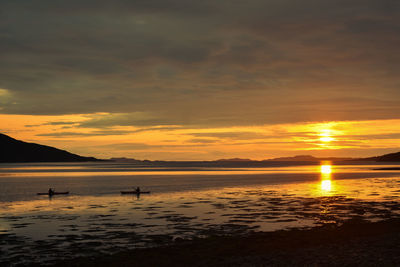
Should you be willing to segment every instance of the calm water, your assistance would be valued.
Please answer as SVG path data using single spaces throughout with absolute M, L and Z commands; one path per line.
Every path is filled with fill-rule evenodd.
M 244 234 L 254 231 L 267 231 L 295 227 L 309 227 L 329 223 L 340 223 L 351 218 L 361 218 L 373 221 L 400 216 L 400 171 L 386 171 L 372 170 L 383 166 L 360 165 L 332 166 L 328 164 L 317 166 L 242 169 L 182 168 L 141 168 L 127 164 L 97 163 L 77 164 L 0 164 L 0 265 L 36 262 L 46 263 L 55 258 L 67 258 L 110 253 L 133 248 L 167 244 L 178 238 L 201 237 L 218 234 Z M 120 195 L 120 190 L 129 189 L 138 185 L 144 190 L 151 191 L 151 195 L 133 196 Z M 69 196 L 37 196 L 36 192 L 46 192 L 50 186 L 59 191 L 71 191 Z
M 52 164 L 0 164 L 0 202 L 17 201 L 30 201 L 44 198 L 36 196 L 36 192 L 46 192 L 50 186 L 58 191 L 70 191 L 73 196 L 102 196 L 114 194 L 119 194 L 120 190 L 128 189 L 139 185 L 144 190 L 151 190 L 154 194 L 189 191 L 195 191 L 228 187 L 235 187 L 292 183 L 315 182 L 321 179 L 321 166 L 312 166 L 261 168 L 234 169 L 216 168 L 141 168 L 130 164 L 96 163 L 82 163 L 78 164 L 68 163 L 56 163 Z M 382 167 L 382 165 L 344 165 L 344 166 L 331 166 L 332 175 L 334 180 L 362 178 L 374 178 L 395 177 L 399 175 L 400 171 L 378 171 L 373 169 Z

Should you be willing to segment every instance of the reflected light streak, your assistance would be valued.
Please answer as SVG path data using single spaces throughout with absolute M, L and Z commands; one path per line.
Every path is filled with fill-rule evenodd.
M 328 192 L 332 190 L 332 181 L 330 180 L 322 180 L 321 183 L 321 190 Z
M 332 171 L 332 165 L 328 164 L 325 164 L 320 166 L 321 180 L 321 182 L 320 186 L 322 191 L 324 192 L 328 192 L 332 191 L 332 183 L 331 179 Z

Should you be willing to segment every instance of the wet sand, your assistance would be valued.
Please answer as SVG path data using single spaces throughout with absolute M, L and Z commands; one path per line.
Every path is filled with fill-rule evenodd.
M 400 262 L 400 219 L 391 219 L 373 223 L 358 219 L 353 219 L 340 226 L 333 223 L 307 230 L 301 229 L 282 230 L 273 232 L 255 233 L 244 236 L 212 236 L 204 239 L 184 240 L 177 240 L 171 245 L 157 248 L 139 249 L 120 253 L 110 256 L 91 258 L 82 258 L 71 261 L 56 262 L 56 266 L 358 266 L 398 266 Z

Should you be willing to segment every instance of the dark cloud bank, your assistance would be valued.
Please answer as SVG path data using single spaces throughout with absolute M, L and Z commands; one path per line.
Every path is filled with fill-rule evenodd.
M 0 4 L 0 88 L 7 90 L 7 96 L 0 100 L 1 112 L 9 114 L 69 114 L 103 112 L 124 114 L 90 122 L 99 126 L 128 125 L 150 126 L 155 125 L 173 125 L 224 126 L 306 121 L 376 119 L 397 118 L 400 111 L 400 53 L 400 1 L 364 0 L 328 1 L 319 0 L 223 1 L 188 1 L 166 0 L 126 1 L 28 1 L 2 0 Z

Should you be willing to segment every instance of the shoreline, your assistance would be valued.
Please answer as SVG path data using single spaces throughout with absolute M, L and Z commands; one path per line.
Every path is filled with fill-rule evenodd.
M 78 258 L 72 260 L 56 262 L 53 266 L 310 266 L 351 266 L 355 265 L 366 266 L 375 266 L 379 265 L 390 266 L 400 265 L 400 219 L 390 219 L 378 222 L 369 222 L 357 219 L 353 219 L 340 226 L 333 224 L 329 224 L 309 229 L 300 229 L 282 230 L 271 232 L 256 232 L 243 236 L 214 236 L 202 239 L 186 240 L 178 240 L 166 246 L 142 249 L 137 249 L 121 252 L 108 256 Z

